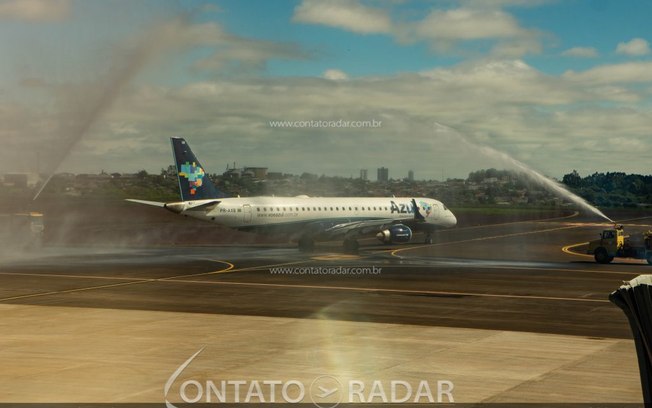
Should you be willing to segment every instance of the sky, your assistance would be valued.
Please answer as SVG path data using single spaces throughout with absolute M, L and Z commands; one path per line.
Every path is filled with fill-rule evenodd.
M 52 171 L 77 173 L 158 171 L 172 163 L 169 136 L 184 136 L 209 172 L 223 172 L 227 165 L 267 167 L 272 171 L 357 177 L 364 168 L 373 180 L 377 167 L 387 167 L 391 178 L 403 178 L 412 169 L 417 179 L 463 178 L 479 168 L 510 168 L 510 162 L 483 153 L 486 145 L 555 178 L 576 169 L 582 176 L 606 170 L 650 174 L 648 163 L 652 144 L 652 24 L 652 2 L 641 0 L 307 0 L 285 1 L 241 0 L 0 0 L 0 172 Z M 304 127 L 310 120 L 332 124 L 376 120 L 377 127 Z M 273 127 L 271 121 L 299 122 L 293 127 Z

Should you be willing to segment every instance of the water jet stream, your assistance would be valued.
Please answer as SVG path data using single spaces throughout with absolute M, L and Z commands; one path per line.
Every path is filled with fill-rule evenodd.
M 79 94 L 71 95 L 75 103 L 69 107 L 70 111 L 61 114 L 61 127 L 58 131 L 63 147 L 51 153 L 55 155 L 53 165 L 46 169 L 47 178 L 32 200 L 36 200 L 48 184 L 66 158 L 83 137 L 91 131 L 93 127 L 109 110 L 122 91 L 147 65 L 167 52 L 185 45 L 177 37 L 183 38 L 183 32 L 188 26 L 188 20 L 186 16 L 181 16 L 170 20 L 151 24 L 138 36 L 127 44 L 116 44 L 112 57 L 112 66 L 107 75 L 97 79 L 93 86 L 87 91 Z
M 482 145 L 472 142 L 459 132 L 454 129 L 447 126 L 435 122 L 435 133 L 441 135 L 460 141 L 465 145 L 487 157 L 499 160 L 512 166 L 521 171 L 533 181 L 545 188 L 549 191 L 574 203 L 581 208 L 590 212 L 614 224 L 614 221 L 597 208 L 589 203 L 584 199 L 580 197 L 568 190 L 559 183 L 545 176 L 527 165 L 503 152 L 497 150 L 491 147 Z

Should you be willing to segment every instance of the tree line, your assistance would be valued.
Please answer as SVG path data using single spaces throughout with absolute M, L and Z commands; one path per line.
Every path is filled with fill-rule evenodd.
M 603 207 L 633 207 L 648 206 L 652 205 L 652 175 L 627 174 L 623 172 L 594 173 L 583 178 L 575 169 L 572 172 L 563 176 L 562 182 L 574 192 L 593 204 Z

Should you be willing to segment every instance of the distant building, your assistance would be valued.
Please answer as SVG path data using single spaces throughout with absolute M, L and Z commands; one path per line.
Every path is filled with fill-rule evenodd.
M 40 176 L 36 173 L 8 173 L 4 175 L 4 185 L 20 188 L 34 187 L 40 180 Z
M 268 168 L 266 167 L 250 167 L 238 168 L 234 167 L 232 168 L 228 168 L 223 174 L 224 177 L 231 178 L 249 177 L 250 178 L 262 180 L 267 178 Z
M 409 169 L 408 174 L 407 180 L 411 182 L 414 181 L 414 171 Z
M 227 168 L 227 170 L 223 173 L 223 177 L 228 178 L 240 178 L 242 175 L 243 170 L 239 168 Z
M 361 169 L 360 172 L 360 179 L 363 180 L 368 180 L 368 173 L 367 169 Z
M 22 174 L 14 173 L 12 174 L 6 174 L 4 177 L 4 184 L 8 186 L 11 186 L 19 188 L 26 188 L 27 186 L 27 174 Z
M 266 167 L 245 167 L 243 172 L 252 174 L 253 178 L 260 179 L 266 179 L 267 175 L 268 168 Z
M 377 169 L 377 181 L 380 182 L 387 182 L 389 179 L 389 175 L 388 177 L 389 172 L 388 168 L 382 167 Z

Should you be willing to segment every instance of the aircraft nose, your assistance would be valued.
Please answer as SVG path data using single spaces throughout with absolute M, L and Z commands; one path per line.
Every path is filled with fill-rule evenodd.
M 453 213 L 449 210 L 448 212 L 448 216 L 451 228 L 457 224 L 457 219 Z

